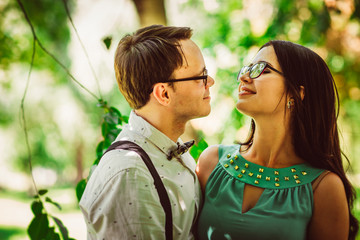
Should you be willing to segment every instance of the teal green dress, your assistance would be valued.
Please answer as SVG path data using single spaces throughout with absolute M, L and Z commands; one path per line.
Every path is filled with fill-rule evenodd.
M 239 145 L 224 146 L 219 145 L 219 162 L 209 177 L 205 190 L 204 204 L 199 219 L 197 229 L 198 239 L 203 240 L 241 239 L 262 240 L 275 240 L 290 239 L 288 240 L 306 239 L 306 232 L 307 226 L 311 218 L 313 209 L 313 192 L 311 184 L 324 170 L 314 168 L 306 164 L 300 164 L 290 167 L 277 169 L 264 167 L 250 162 L 243 158 L 239 153 Z M 254 207 L 245 213 L 242 213 L 242 203 L 245 183 L 265 189 Z

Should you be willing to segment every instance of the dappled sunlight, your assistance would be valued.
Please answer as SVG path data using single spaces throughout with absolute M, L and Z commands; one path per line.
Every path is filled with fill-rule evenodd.
M 130 108 L 118 90 L 113 67 L 115 51 L 119 40 L 127 33 L 132 33 L 141 26 L 134 2 L 130 0 L 113 0 L 103 1 L 89 0 L 69 1 L 71 14 L 81 40 L 81 44 L 65 13 L 61 2 L 38 1 L 42 8 L 33 5 L 32 1 L 23 1 L 39 39 L 46 49 L 57 57 L 77 80 L 97 97 L 92 96 L 71 79 L 63 69 L 40 49 L 38 45 L 25 101 L 25 112 L 34 176 L 38 188 L 49 188 L 52 195 L 51 187 L 66 186 L 68 190 L 56 192 L 53 200 L 65 205 L 65 211 L 55 212 L 69 230 L 70 236 L 79 239 L 86 239 L 86 228 L 75 198 L 75 185 L 78 180 L 88 176 L 89 170 L 96 157 L 96 145 L 103 140 L 101 125 L 103 109 L 96 106 L 98 97 L 119 109 L 123 117 L 128 115 Z M 360 64 L 360 17 L 353 0 L 297 1 L 283 1 L 275 6 L 272 0 L 216 1 L 165 0 L 167 22 L 171 26 L 189 26 L 194 30 L 192 38 L 202 50 L 209 75 L 215 79 L 215 85 L 210 88 L 212 111 L 208 116 L 190 121 L 183 136 L 184 140 L 204 138 L 210 145 L 222 143 L 227 144 L 246 138 L 249 128 L 249 119 L 234 111 L 238 97 L 237 73 L 242 66 L 250 63 L 261 45 L 271 39 L 283 39 L 300 43 L 314 50 L 327 61 L 339 90 L 341 108 L 338 127 L 342 130 L 341 144 L 352 165 L 348 173 L 350 181 L 360 188 L 360 128 L 358 122 L 360 118 Z M 34 189 L 29 171 L 28 156 L 24 132 L 19 118 L 20 104 L 25 90 L 27 77 L 29 73 L 33 41 L 30 28 L 18 6 L 9 0 L 0 1 L 0 11 L 4 17 L 0 20 L 1 45 L 0 72 L 0 166 L 0 190 L 5 192 L 0 197 L 0 226 L 27 228 L 33 216 L 30 209 L 31 195 Z M 112 40 L 108 50 L 102 39 L 107 37 Z M 26 193 L 17 198 L 7 191 Z M 185 211 L 185 202 L 180 198 L 180 208 Z M 356 208 L 360 215 L 360 200 L 356 200 Z M 137 156 L 136 152 L 127 152 L 127 157 Z M 215 229 L 211 228 L 207 230 L 210 237 Z M 294 15 L 290 15 L 288 9 L 294 9 Z M 87 52 L 83 51 L 82 44 Z

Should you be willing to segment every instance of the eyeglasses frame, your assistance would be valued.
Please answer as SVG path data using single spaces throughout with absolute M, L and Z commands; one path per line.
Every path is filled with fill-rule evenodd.
M 259 75 L 255 77 L 254 78 L 250 76 L 252 74 L 250 73 L 249 74 L 249 78 L 254 79 L 258 78 L 259 77 L 264 73 L 265 69 L 269 68 L 270 69 L 280 74 L 281 75 L 283 75 L 283 73 L 274 68 L 268 63 L 264 61 L 259 61 L 261 62 L 258 62 L 251 66 L 252 67 L 247 66 L 243 66 L 240 70 L 237 77 L 237 81 L 240 82 L 240 77 L 248 72 L 250 72 L 252 68 L 257 64 L 265 63 L 265 66 Z M 243 68 L 246 68 L 244 67 L 248 67 L 248 70 L 243 74 L 241 74 Z
M 205 69 L 204 72 L 205 74 L 202 76 L 191 77 L 185 78 L 175 79 L 171 79 L 163 81 L 160 81 L 160 83 L 165 83 L 180 82 L 185 81 L 198 80 L 202 79 L 205 87 L 207 86 L 208 78 L 207 69 Z

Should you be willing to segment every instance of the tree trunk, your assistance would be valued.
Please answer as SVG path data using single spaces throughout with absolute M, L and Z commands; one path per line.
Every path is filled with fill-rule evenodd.
M 156 24 L 166 25 L 167 21 L 166 20 L 166 15 L 165 11 L 164 0 L 133 0 L 134 3 L 136 7 L 139 17 L 141 26 L 143 27 L 151 25 Z

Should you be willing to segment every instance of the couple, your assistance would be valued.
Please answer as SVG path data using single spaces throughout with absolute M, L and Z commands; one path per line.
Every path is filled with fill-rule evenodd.
M 342 163 L 338 137 L 336 104 L 337 94 L 333 78 L 326 64 L 317 54 L 302 46 L 284 41 L 271 41 L 262 46 L 250 65 L 240 69 L 237 79 L 239 83 L 237 109 L 252 118 L 248 139 L 241 144 L 228 146 L 223 145 L 211 146 L 202 153 L 197 164 L 187 151 L 192 143 L 183 143 L 179 137 L 183 134 L 188 120 L 209 115 L 211 109 L 209 88 L 214 85 L 214 79 L 209 76 L 199 47 L 191 40 L 192 30 L 185 27 L 168 27 L 156 25 L 140 29 L 132 35 L 125 36 L 119 43 L 115 57 L 115 71 L 120 90 L 132 108 L 128 124 L 117 137 L 116 141 L 128 140 L 140 146 L 150 158 L 165 188 L 172 214 L 172 239 L 353 239 L 359 226 L 351 211 L 354 195 L 353 188 L 346 177 Z M 167 218 L 153 177 L 139 154 L 130 150 L 119 149 L 107 152 L 90 178 L 80 203 L 88 229 L 88 239 L 165 239 Z

